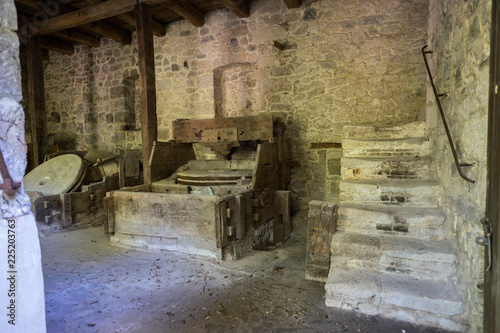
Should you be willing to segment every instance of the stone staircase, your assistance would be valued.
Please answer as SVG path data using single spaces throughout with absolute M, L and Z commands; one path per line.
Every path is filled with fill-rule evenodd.
M 464 327 L 461 320 L 462 308 L 462 299 L 455 286 L 456 272 L 456 255 L 446 236 L 444 228 L 446 217 L 436 203 L 435 197 L 440 188 L 430 173 L 430 148 L 424 122 L 416 122 L 404 126 L 381 128 L 366 126 L 344 126 L 344 154 L 341 162 L 342 175 L 336 232 L 332 235 L 331 250 L 332 254 L 330 270 L 326 286 L 326 306 L 354 310 L 371 315 L 379 315 L 404 321 L 456 331 L 463 331 Z

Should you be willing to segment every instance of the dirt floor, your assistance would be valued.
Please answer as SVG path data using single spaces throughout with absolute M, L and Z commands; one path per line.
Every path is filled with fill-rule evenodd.
M 300 211 L 293 219 L 296 226 L 291 237 L 284 245 L 269 251 L 252 252 L 239 261 L 224 261 L 168 252 L 154 253 L 111 247 L 102 227 L 90 228 L 47 235 L 41 241 L 45 286 L 47 325 L 48 332 L 226 332 L 358 332 L 408 333 L 443 332 L 400 322 L 331 309 L 324 306 L 324 287 L 322 283 L 311 282 L 304 279 L 307 211 Z

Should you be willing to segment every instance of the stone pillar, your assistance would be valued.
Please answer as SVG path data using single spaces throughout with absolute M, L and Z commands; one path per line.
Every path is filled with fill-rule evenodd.
M 14 196 L 9 197 L 0 189 L 0 332 L 46 332 L 43 281 L 41 263 L 41 255 L 36 223 L 30 209 L 30 201 L 23 188 L 19 188 Z M 17 18 L 13 0 L 1 0 L 0 5 L 0 148 L 3 153 L 10 174 L 15 182 L 22 181 L 27 161 L 26 154 L 26 145 L 24 137 L 24 112 L 19 102 L 22 98 L 19 56 L 19 43 L 15 30 L 17 30 Z

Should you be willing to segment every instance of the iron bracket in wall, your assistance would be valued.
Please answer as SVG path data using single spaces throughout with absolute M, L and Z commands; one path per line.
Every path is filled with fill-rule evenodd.
M 451 135 L 445 116 L 440 100 L 440 97 L 444 97 L 448 95 L 444 94 L 438 94 L 433 78 L 428 62 L 426 55 L 434 52 L 429 50 L 426 51 L 427 45 L 422 48 L 422 53 L 429 77 L 430 81 L 436 100 L 441 117 L 447 136 L 452 152 L 457 170 L 460 176 L 467 181 L 471 183 L 475 183 L 476 181 L 468 177 L 463 173 L 462 167 L 466 167 L 473 166 L 475 163 L 459 163 L 458 157 L 455 146 L 452 139 Z
M 492 234 L 490 223 L 488 218 L 483 218 L 481 221 L 482 227 L 483 225 L 484 236 L 485 237 L 481 236 L 476 237 L 476 243 L 479 245 L 487 247 L 488 267 L 487 265 L 486 271 L 489 271 L 492 265 L 492 246 L 491 242 Z
M 14 182 L 10 174 L 5 161 L 2 151 L 0 149 L 0 173 L 3 179 L 4 183 L 0 185 L 0 189 L 3 189 L 8 196 L 12 196 L 16 193 L 16 189 L 20 187 L 22 183 L 18 182 Z

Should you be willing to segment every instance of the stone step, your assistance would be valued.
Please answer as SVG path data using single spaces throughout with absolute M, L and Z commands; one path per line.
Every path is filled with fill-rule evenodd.
M 386 317 L 448 330 L 464 332 L 465 327 L 460 317 L 463 310 L 462 300 L 454 285 L 446 282 L 389 274 L 366 269 L 355 269 L 338 266 L 333 263 L 325 286 L 326 292 L 326 305 L 335 308 L 360 312 L 369 315 L 380 315 Z
M 373 204 L 390 205 L 409 206 L 436 207 L 435 196 L 439 189 L 439 185 L 436 181 L 420 180 L 398 180 L 389 179 L 385 180 L 344 180 L 340 181 L 340 202 L 352 202 L 360 204 Z
M 427 240 L 416 238 L 387 235 L 369 235 L 353 232 L 338 231 L 332 236 L 331 245 L 332 257 L 336 258 L 336 263 L 347 267 L 362 268 L 367 268 L 395 274 L 445 281 L 451 280 L 455 271 L 456 256 L 448 240 Z
M 423 179 L 428 180 L 432 179 L 430 167 L 432 160 L 429 156 L 421 158 L 395 158 L 391 157 L 387 158 L 380 157 L 368 158 L 364 158 L 346 157 L 341 159 L 341 171 L 342 179 Z
M 354 231 L 363 232 L 373 234 L 396 234 L 404 236 L 417 237 L 431 239 L 443 239 L 446 235 L 443 227 L 446 220 L 446 216 L 442 210 L 437 208 L 405 207 L 353 204 L 343 203 L 338 206 L 337 230 Z
M 427 137 L 426 126 L 425 121 L 419 121 L 399 126 L 386 127 L 364 126 L 343 126 L 344 139 L 399 139 L 419 137 Z
M 344 139 L 342 143 L 344 157 L 420 157 L 427 156 L 431 153 L 429 138 L 412 138 L 379 140 L 368 140 L 348 139 Z

